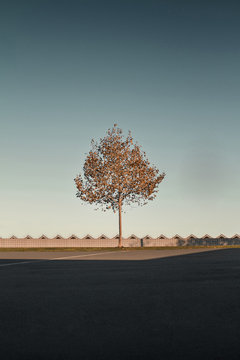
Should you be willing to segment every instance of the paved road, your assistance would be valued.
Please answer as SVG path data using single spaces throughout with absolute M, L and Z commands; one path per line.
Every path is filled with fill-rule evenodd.
M 148 260 L 136 261 L 128 257 L 144 256 L 145 251 L 135 251 L 128 255 L 117 253 L 100 255 L 106 258 L 101 260 L 98 256 L 80 258 L 64 259 L 56 261 L 46 261 L 29 257 L 15 258 L 11 255 L 0 260 L 0 265 L 24 261 L 25 263 L 0 267 L 0 347 L 1 359 L 32 359 L 65 359 L 185 359 L 240 359 L 239 337 L 240 333 L 240 249 L 224 249 L 215 251 L 200 252 L 178 256 L 159 257 L 153 254 Z M 111 256 L 122 257 L 123 261 L 115 261 Z M 75 254 L 68 252 L 68 257 Z M 51 252 L 51 257 L 57 255 Z

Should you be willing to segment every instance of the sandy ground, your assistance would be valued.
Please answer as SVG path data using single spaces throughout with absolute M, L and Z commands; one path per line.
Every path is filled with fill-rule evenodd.
M 76 251 L 72 252 L 66 251 L 18 251 L 0 252 L 0 262 L 7 259 L 10 260 L 43 260 L 142 260 L 155 259 L 167 257 L 184 255 L 189 254 L 193 254 L 217 250 L 221 250 L 222 249 L 207 248 L 203 249 L 187 249 L 159 250 L 152 250 L 148 249 L 144 250 L 133 250 L 113 251 L 109 250 L 89 251 L 88 252 L 82 251 Z

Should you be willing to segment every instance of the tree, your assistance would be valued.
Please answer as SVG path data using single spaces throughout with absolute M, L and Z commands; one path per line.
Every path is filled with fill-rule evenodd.
M 155 166 L 151 166 L 145 154 L 137 143 L 134 143 L 130 131 L 126 138 L 123 137 L 121 128 L 120 130 L 115 123 L 113 128 L 108 130 L 106 136 L 98 142 L 92 140 L 91 145 L 91 149 L 86 158 L 83 169 L 84 176 L 78 175 L 74 180 L 78 191 L 76 196 L 85 202 L 99 205 L 104 211 L 111 208 L 114 212 L 118 211 L 119 217 L 119 247 L 122 247 L 122 206 L 134 203 L 141 205 L 145 205 L 147 200 L 152 200 L 156 197 L 157 187 L 165 177 L 165 173 L 159 174 L 159 170 Z

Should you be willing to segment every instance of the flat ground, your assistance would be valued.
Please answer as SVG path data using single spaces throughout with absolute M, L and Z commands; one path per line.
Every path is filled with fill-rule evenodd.
M 212 359 L 240 359 L 240 249 L 204 249 L 190 250 L 178 250 L 109 251 L 79 252 L 0 252 L 0 347 L 1 359 L 32 359 L 82 359 Z

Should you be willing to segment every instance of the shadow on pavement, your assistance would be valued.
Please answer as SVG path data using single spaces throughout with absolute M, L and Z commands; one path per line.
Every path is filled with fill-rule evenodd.
M 1 288 L 0 305 L 0 329 L 1 355 L 3 359 L 171 359 L 240 359 L 239 337 L 240 323 L 240 249 L 225 249 L 227 250 L 205 252 L 165 258 L 140 261 L 85 260 L 81 261 L 72 260 L 41 261 L 35 260 L 31 263 L 0 268 L 0 284 Z M 5 258 L 0 264 L 10 260 Z

